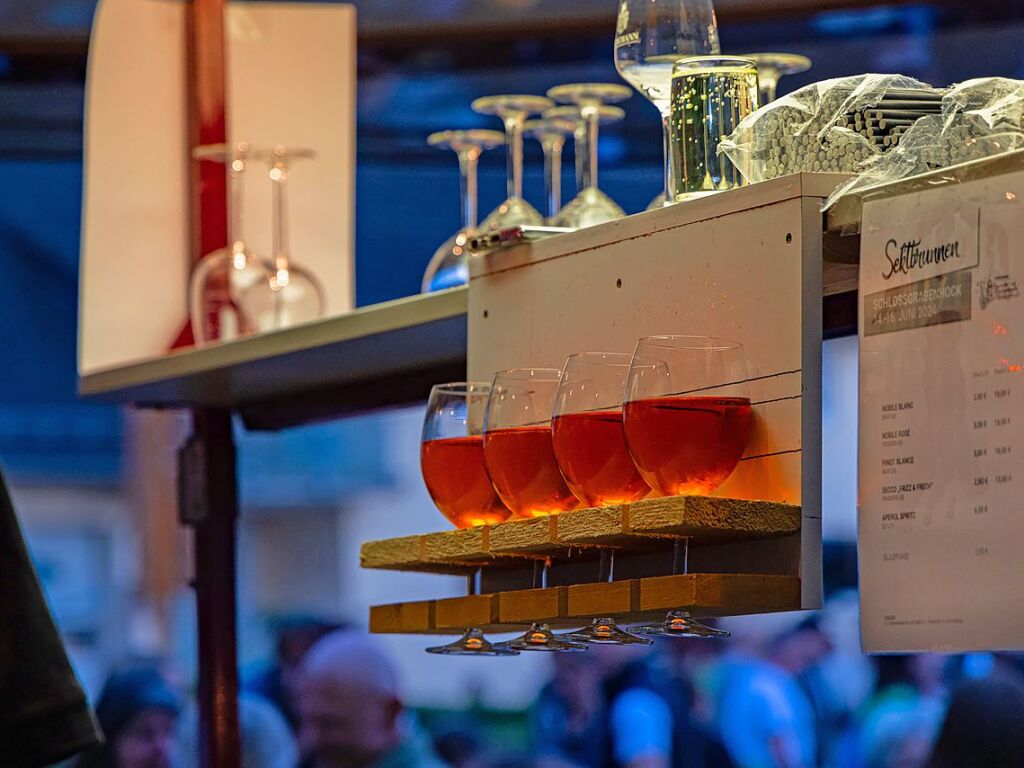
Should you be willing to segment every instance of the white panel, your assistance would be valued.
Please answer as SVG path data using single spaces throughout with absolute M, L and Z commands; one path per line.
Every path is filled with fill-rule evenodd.
M 316 160 L 298 161 L 289 170 L 288 200 L 292 259 L 315 272 L 325 287 L 328 316 L 345 312 L 354 307 L 354 247 L 355 85 L 356 9 L 348 5 L 306 4 L 230 3 L 227 10 L 229 131 L 232 141 L 247 140 L 253 148 L 268 148 L 278 144 L 315 149 Z M 265 166 L 252 164 L 245 183 L 245 237 L 259 255 L 271 256 L 271 186 Z
M 91 37 L 86 99 L 78 373 L 82 374 L 164 354 L 186 321 L 189 262 L 189 215 L 185 3 L 168 0 L 101 0 Z M 277 143 L 314 148 L 319 158 L 296 165 L 290 187 L 291 248 L 295 261 L 317 273 L 327 290 L 327 314 L 348 312 L 354 304 L 355 10 L 344 4 L 230 4 L 227 16 L 229 124 L 232 136 L 263 148 Z M 256 164 L 247 184 L 246 235 L 262 256 L 270 256 L 270 181 Z

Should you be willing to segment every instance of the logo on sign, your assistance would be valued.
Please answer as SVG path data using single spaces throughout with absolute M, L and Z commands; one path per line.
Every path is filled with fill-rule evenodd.
M 882 274 L 883 279 L 888 280 L 895 275 L 907 275 L 914 271 L 937 265 L 943 264 L 952 260 L 961 258 L 960 240 L 956 240 L 935 246 L 922 248 L 920 238 L 914 240 L 906 241 L 901 244 L 895 239 L 888 240 L 885 247 L 885 256 L 887 265 Z

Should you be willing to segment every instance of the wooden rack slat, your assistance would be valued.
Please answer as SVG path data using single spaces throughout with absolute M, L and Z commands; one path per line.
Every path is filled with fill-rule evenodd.
M 667 610 L 687 610 L 699 616 L 800 610 L 800 577 L 756 574 L 682 574 L 615 582 L 512 591 L 491 595 L 480 595 L 371 607 L 370 630 L 376 633 L 425 634 L 456 634 L 471 626 L 478 626 L 486 632 L 520 631 L 533 622 L 545 622 L 556 628 L 580 627 L 594 617 L 612 617 L 624 624 L 660 619 Z
M 501 558 L 565 557 L 576 548 L 602 546 L 640 550 L 649 549 L 665 538 L 689 538 L 695 543 L 715 543 L 775 537 L 794 533 L 801 528 L 801 507 L 774 502 L 682 496 L 650 499 L 633 504 L 575 511 L 529 520 L 517 520 L 490 526 L 368 542 L 361 549 L 361 565 L 366 568 L 453 573 L 465 572 L 477 566 L 500 562 Z

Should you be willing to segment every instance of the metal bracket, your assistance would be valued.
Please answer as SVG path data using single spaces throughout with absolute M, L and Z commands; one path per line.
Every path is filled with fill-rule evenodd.
M 198 526 L 209 518 L 209 501 L 207 493 L 208 486 L 205 475 L 206 461 L 206 451 L 204 441 L 193 433 L 178 451 L 177 461 L 178 467 L 177 479 L 179 519 L 184 526 Z

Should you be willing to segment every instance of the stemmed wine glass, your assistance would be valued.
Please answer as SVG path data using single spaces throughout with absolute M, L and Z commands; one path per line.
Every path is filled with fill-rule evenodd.
M 248 334 L 258 330 L 252 318 L 242 310 L 240 299 L 248 291 L 270 292 L 270 274 L 245 242 L 243 232 L 243 179 L 249 156 L 249 148 L 247 142 L 238 142 L 229 150 L 226 144 L 205 145 L 194 148 L 192 155 L 196 160 L 228 163 L 229 176 L 228 215 L 230 245 L 205 255 L 193 270 L 190 280 L 189 302 L 192 331 L 197 346 Z
M 542 225 L 544 220 L 540 213 L 522 197 L 523 148 L 522 137 L 524 122 L 529 115 L 542 112 L 554 105 L 552 101 L 544 97 L 532 95 L 498 95 L 479 98 L 471 102 L 472 109 L 481 114 L 498 116 L 503 121 L 506 135 L 507 167 L 507 199 L 486 217 L 480 228 L 486 230 L 503 229 L 523 225 Z
M 805 72 L 812 67 L 812 61 L 808 57 L 797 54 L 771 52 L 765 53 L 744 54 L 742 58 L 752 60 L 757 68 L 760 92 L 759 106 L 764 106 L 776 100 L 778 82 L 783 76 Z
M 669 124 L 672 69 L 678 59 L 688 56 L 720 53 L 718 31 L 712 0 L 620 0 L 614 48 L 615 64 L 620 76 L 652 102 L 660 113 L 663 127 L 664 167 L 664 186 L 661 194 L 652 201 L 649 210 L 673 203 L 669 147 L 670 135 Z
M 525 518 L 544 516 L 574 509 L 579 503 L 564 481 L 553 453 L 551 423 L 554 400 L 561 374 L 559 369 L 524 369 L 499 371 L 493 379 L 485 417 L 483 445 L 484 460 L 488 474 L 498 495 L 516 517 Z
M 598 140 L 602 114 L 601 109 L 604 105 L 624 100 L 631 96 L 631 91 L 623 85 L 605 83 L 580 83 L 556 86 L 548 91 L 548 97 L 558 102 L 576 105 L 585 126 L 588 175 L 587 184 L 560 212 L 552 222 L 557 227 L 584 228 L 623 217 L 625 213 L 615 202 L 598 188 Z
M 487 640 L 479 628 L 469 628 L 459 639 L 447 644 L 440 646 L 429 647 L 425 649 L 427 653 L 438 655 L 474 656 L 512 656 L 519 655 L 519 651 L 503 644 L 493 644 Z
M 494 644 L 495 647 L 503 650 L 543 652 L 577 652 L 586 650 L 587 644 L 568 639 L 564 636 L 555 635 L 546 623 L 534 623 L 524 634 L 517 638 Z
M 504 136 L 500 132 L 482 129 L 436 132 L 427 137 L 427 141 L 430 146 L 454 151 L 458 158 L 461 182 L 462 228 L 437 249 L 429 262 L 422 280 L 421 292 L 430 292 L 465 284 L 468 280 L 467 258 L 468 254 L 467 244 L 469 237 L 476 231 L 478 204 L 477 179 L 478 159 L 484 151 L 500 146 L 504 143 Z
M 528 121 L 524 124 L 525 134 L 539 141 L 544 155 L 546 196 L 548 203 L 548 220 L 552 220 L 561 208 L 562 154 L 567 136 L 573 134 L 575 127 L 573 123 L 566 119 L 551 115 L 548 109 L 541 118 Z
M 587 126 L 577 106 L 566 105 L 551 108 L 543 113 L 544 118 L 556 118 L 564 120 L 572 125 L 572 133 L 574 141 L 574 156 L 576 193 L 578 194 L 591 185 L 590 168 L 590 155 L 587 142 Z M 622 108 L 611 105 L 602 105 L 599 110 L 600 125 L 603 126 L 624 120 L 625 112 Z
M 421 471 L 430 496 L 443 515 L 459 529 L 502 522 L 512 514 L 496 494 L 484 465 L 483 423 L 491 387 L 489 383 L 455 382 L 433 386 L 430 394 L 422 431 L 421 454 Z
M 323 288 L 318 278 L 292 259 L 288 222 L 287 195 L 290 163 L 315 157 L 314 150 L 277 145 L 265 156 L 269 165 L 269 177 L 272 183 L 273 216 L 272 221 L 272 262 L 269 266 L 271 292 L 251 289 L 244 294 L 242 301 L 245 311 L 253 318 L 261 330 L 279 329 L 319 319 L 325 311 L 325 297 Z
M 709 494 L 719 487 L 737 467 L 749 440 L 752 419 L 746 358 L 741 344 L 717 338 L 696 336 L 652 336 L 639 339 L 627 374 L 623 423 L 627 449 L 640 473 L 656 492 L 664 496 Z M 663 634 L 667 636 L 721 636 L 683 612 L 670 613 L 663 624 L 636 629 L 644 634 Z M 676 543 L 676 572 L 687 573 L 689 538 Z

